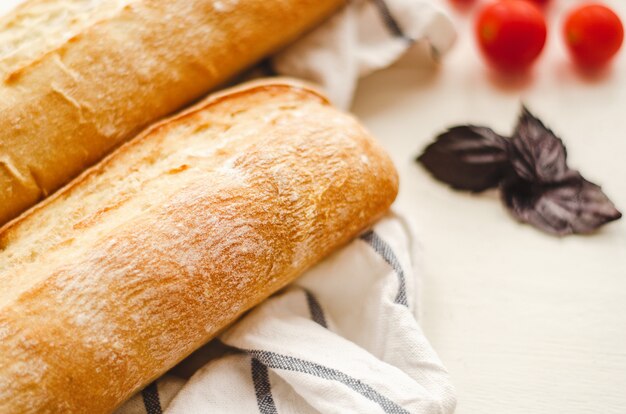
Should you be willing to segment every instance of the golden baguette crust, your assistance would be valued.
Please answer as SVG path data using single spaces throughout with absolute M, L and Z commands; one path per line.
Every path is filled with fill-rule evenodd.
M 155 120 L 198 98 L 217 85 L 291 40 L 326 16 L 341 4 L 342 0 L 89 0 L 29 0 L 0 21 L 0 226 L 57 189 L 119 144 Z
M 153 126 L 30 211 L 0 230 L 0 405 L 0 413 L 107 413 L 204 343 L 247 310 L 288 283 L 314 263 L 367 228 L 389 208 L 397 193 L 397 175 L 389 158 L 353 117 L 334 110 L 315 90 L 278 81 L 252 83 L 212 97 L 177 116 Z

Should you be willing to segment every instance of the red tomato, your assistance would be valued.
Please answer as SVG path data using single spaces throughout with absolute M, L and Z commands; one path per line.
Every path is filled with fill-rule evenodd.
M 546 40 L 547 32 L 545 19 L 540 9 L 534 4 L 525 0 L 501 0 L 488 5 L 480 11 L 475 27 L 477 39 L 481 50 L 489 63 L 498 70 L 506 72 L 522 72 L 528 69 L 542 51 Z
M 469 11 L 474 5 L 476 1 L 477 0 L 450 0 L 450 2 L 457 10 L 465 12 Z
M 549 1 L 550 0 L 528 0 L 531 1 L 541 6 L 545 6 Z
M 599 4 L 587 4 L 574 9 L 566 18 L 564 26 L 565 41 L 575 62 L 586 68 L 597 68 L 607 63 L 619 50 L 623 42 L 624 32 L 623 26 L 619 18 L 611 9 Z

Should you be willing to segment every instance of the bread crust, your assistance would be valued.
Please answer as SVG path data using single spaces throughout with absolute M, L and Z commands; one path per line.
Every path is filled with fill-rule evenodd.
M 104 0 L 87 2 L 72 0 L 29 0 L 0 21 L 0 176 L 0 226 L 60 187 L 121 143 L 154 121 L 197 99 L 238 72 L 290 41 L 341 5 L 342 0 L 222 0 Z
M 180 361 L 253 306 L 294 279 L 306 269 L 368 227 L 387 210 L 397 194 L 398 177 L 390 159 L 355 119 L 332 108 L 320 94 L 305 86 L 275 80 L 252 83 L 208 98 L 194 107 L 143 132 L 47 200 L 0 231 L 0 285 L 6 288 L 0 295 L 0 413 L 104 413 L 112 411 L 127 398 Z

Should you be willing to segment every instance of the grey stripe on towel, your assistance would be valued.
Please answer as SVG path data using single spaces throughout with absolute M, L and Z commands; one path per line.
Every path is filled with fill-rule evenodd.
M 253 356 L 251 360 L 251 365 L 252 377 L 259 410 L 261 414 L 277 414 L 277 410 L 275 404 L 271 391 L 271 385 L 269 379 L 269 375 L 267 367 L 256 358 Z
M 312 320 L 322 326 L 328 328 L 324 313 L 320 304 L 316 297 L 309 291 L 305 289 L 304 291 L 306 296 L 307 301 Z
M 371 230 L 361 235 L 360 238 L 370 245 L 394 270 L 399 280 L 399 287 L 394 302 L 405 306 L 408 306 L 406 291 L 406 281 L 404 272 L 397 257 L 389 245 L 373 231 Z
M 142 396 L 145 410 L 147 414 L 162 414 L 162 408 L 160 402 L 156 380 L 146 387 L 142 392 Z
M 266 351 L 256 350 L 246 350 L 252 357 L 257 359 L 265 366 L 274 369 L 279 369 L 309 374 L 321 378 L 342 383 L 363 396 L 379 405 L 386 413 L 397 414 L 411 414 L 400 406 L 378 392 L 375 389 L 356 378 L 350 376 L 340 371 L 310 361 Z
M 393 16 L 390 11 L 388 6 L 384 0 L 373 0 L 374 5 L 376 6 L 388 30 L 393 36 L 398 37 L 404 39 L 409 42 L 413 42 L 415 40 L 405 35 L 398 22 Z

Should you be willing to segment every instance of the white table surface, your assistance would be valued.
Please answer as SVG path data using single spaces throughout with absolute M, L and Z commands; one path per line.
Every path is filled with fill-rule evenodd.
M 499 201 L 496 192 L 475 196 L 453 191 L 435 181 L 413 162 L 414 155 L 447 126 L 470 122 L 492 126 L 502 133 L 511 132 L 522 100 L 566 141 L 571 166 L 580 169 L 588 179 L 598 182 L 621 210 L 626 213 L 626 45 L 610 73 L 598 81 L 585 81 L 573 71 L 561 44 L 560 25 L 562 10 L 581 1 L 551 0 L 554 6 L 549 12 L 551 24 L 547 48 L 531 79 L 524 86 L 505 86 L 489 77 L 474 46 L 468 15 L 452 13 L 459 26 L 459 42 L 439 67 L 405 59 L 393 67 L 362 80 L 353 110 L 388 148 L 401 174 L 401 190 L 395 206 L 414 220 L 424 249 L 425 279 L 423 285 L 423 328 L 450 372 L 458 392 L 458 414 L 626 413 L 626 219 L 613 223 L 594 236 L 551 237 L 511 219 Z M 626 22 L 626 0 L 606 0 L 614 8 Z
M 579 168 L 591 180 L 600 183 L 619 208 L 626 210 L 626 48 L 610 73 L 600 81 L 584 81 L 571 69 L 560 42 L 559 24 L 551 28 L 547 49 L 528 84 L 516 87 L 506 86 L 488 77 L 469 35 L 470 15 L 454 13 L 460 32 L 459 41 L 441 65 L 426 65 L 418 59 L 405 59 L 391 68 L 366 78 L 359 87 L 354 110 L 389 150 L 401 174 L 401 191 L 395 207 L 410 216 L 416 225 L 424 251 L 423 328 L 450 371 L 458 392 L 458 414 L 626 413 L 626 219 L 610 225 L 595 236 L 558 238 L 547 236 L 530 227 L 517 224 L 506 214 L 495 193 L 474 196 L 455 192 L 432 180 L 412 159 L 439 132 L 449 125 L 471 122 L 490 125 L 505 133 L 511 130 L 522 100 L 566 141 L 572 166 Z M 580 1 L 551 0 L 555 5 L 549 13 L 552 24 L 557 23 L 561 10 Z M 626 1 L 606 0 L 626 19 Z M 0 1 L 1 14 L 20 0 Z

